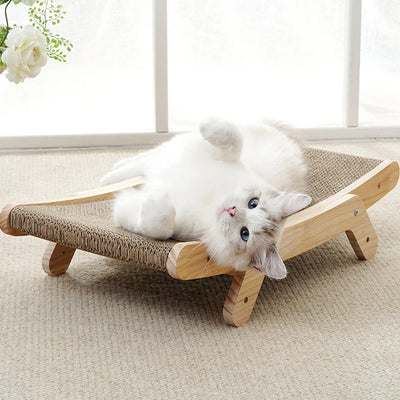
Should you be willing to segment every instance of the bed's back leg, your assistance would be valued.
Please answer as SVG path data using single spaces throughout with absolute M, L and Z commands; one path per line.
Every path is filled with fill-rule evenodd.
M 229 325 L 240 326 L 246 323 L 249 319 L 264 279 L 265 275 L 255 270 L 250 270 L 248 271 L 239 271 L 235 273 L 231 286 L 225 301 L 223 312 L 224 319 Z
M 53 276 L 57 276 L 65 273 L 69 266 L 76 249 L 59 244 L 51 242 L 50 241 L 44 253 L 42 261 L 42 265 L 43 269 L 48 275 Z
M 372 258 L 376 253 L 378 245 L 378 238 L 374 228 L 370 220 L 367 212 L 364 207 L 360 207 L 356 209 L 355 208 L 354 212 L 358 220 L 357 224 L 349 230 L 346 231 L 346 234 L 356 254 L 359 259 L 366 260 Z

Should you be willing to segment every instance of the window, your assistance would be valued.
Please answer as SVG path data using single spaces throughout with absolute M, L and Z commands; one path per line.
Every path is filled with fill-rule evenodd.
M 170 116 L 172 129 L 180 129 L 192 126 L 194 122 L 205 115 L 211 114 L 243 117 L 249 119 L 271 116 L 299 125 L 339 124 L 342 117 L 344 37 L 344 2 L 336 0 L 321 1 L 307 0 L 296 2 L 291 0 L 269 1 L 258 0 L 254 1 L 208 0 L 198 1 L 168 0 L 169 42 L 169 82 Z
M 364 124 L 390 124 L 400 126 L 400 54 L 399 50 L 400 38 L 400 3 L 395 0 L 369 0 L 363 2 L 362 17 L 361 69 L 360 74 L 360 122 Z
M 286 121 L 300 127 L 333 127 L 338 132 L 345 127 L 343 120 L 343 83 L 346 77 L 343 65 L 350 60 L 353 68 L 361 60 L 359 93 L 358 88 L 358 67 L 346 83 L 351 89 L 350 108 L 361 126 L 391 125 L 390 136 L 400 136 L 400 57 L 397 47 L 400 40 L 400 3 L 396 0 L 364 0 L 361 14 L 361 0 L 304 0 L 300 2 L 289 0 L 270 1 L 258 0 L 164 0 L 142 1 L 102 0 L 96 2 L 69 0 L 63 2 L 67 17 L 60 26 L 61 32 L 74 43 L 74 51 L 69 54 L 67 63 L 61 65 L 51 60 L 38 77 L 15 86 L 0 76 L 0 100 L 6 107 L 0 107 L 0 137 L 39 135 L 111 134 L 116 138 L 121 134 L 133 133 L 176 132 L 193 129 L 203 116 L 214 115 L 250 120 L 268 116 Z M 24 8 L 10 6 L 10 19 L 22 22 Z M 349 36 L 346 35 L 346 11 L 351 4 L 353 13 Z M 354 39 L 350 56 L 346 58 L 346 37 Z M 357 35 L 361 30 L 361 53 L 357 45 Z M 99 136 L 98 145 L 104 144 Z
M 0 100 L 6 107 L 0 107 L 1 135 L 8 136 L 117 133 L 140 132 L 154 132 L 154 124 L 152 53 L 152 2 L 138 0 L 134 1 L 112 0 L 91 2 L 78 0 L 62 1 L 67 14 L 63 22 L 56 29 L 74 43 L 74 49 L 68 56 L 67 64 L 50 60 L 38 76 L 17 85 L 8 81 L 4 76 L 0 76 Z M 27 7 L 9 7 L 9 21 L 27 24 Z

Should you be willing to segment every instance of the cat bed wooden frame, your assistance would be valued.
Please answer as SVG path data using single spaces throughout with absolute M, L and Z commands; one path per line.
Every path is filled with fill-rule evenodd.
M 222 268 L 209 259 L 204 244 L 198 241 L 186 242 L 152 240 L 122 229 L 114 224 L 111 218 L 111 199 L 114 193 L 124 188 L 142 185 L 144 177 L 137 177 L 126 181 L 89 191 L 77 193 L 65 199 L 32 204 L 26 203 L 5 206 L 0 215 L 0 228 L 7 234 L 16 236 L 31 235 L 42 238 L 50 242 L 44 254 L 42 263 L 44 271 L 52 276 L 60 275 L 67 270 L 76 249 L 79 249 L 133 263 L 137 265 L 165 271 L 174 278 L 184 280 L 203 278 L 223 274 L 233 275 L 233 280 L 224 304 L 223 315 L 226 322 L 239 327 L 248 321 L 265 276 L 256 270 L 238 272 L 226 267 Z M 311 206 L 287 218 L 279 244 L 280 255 L 284 261 L 317 246 L 345 231 L 358 259 L 368 259 L 374 256 L 378 245 L 378 239 L 366 210 L 396 186 L 399 175 L 399 164 L 393 161 L 383 161 L 306 148 L 305 157 L 309 170 L 307 178 L 308 192 L 314 200 Z

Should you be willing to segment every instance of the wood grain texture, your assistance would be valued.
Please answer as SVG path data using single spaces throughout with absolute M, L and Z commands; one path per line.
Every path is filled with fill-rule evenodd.
M 175 245 L 170 252 L 167 261 L 167 270 L 170 275 L 176 279 L 185 280 L 197 279 L 207 277 L 223 274 L 234 274 L 234 269 L 220 266 L 213 261 L 209 259 L 206 247 L 203 242 L 195 241 L 192 242 L 180 242 Z
M 378 238 L 374 228 L 369 218 L 368 214 L 364 211 L 361 211 L 360 220 L 357 225 L 350 229 L 346 231 L 346 234 L 354 251 L 359 259 L 364 260 L 370 259 L 375 256 L 378 246 Z
M 359 196 L 363 200 L 364 204 L 367 209 L 384 196 L 395 187 L 399 179 L 399 163 L 396 161 L 382 161 L 382 163 L 366 174 L 336 194 L 335 197 L 340 197 L 346 194 L 354 194 Z
M 53 276 L 57 276 L 65 273 L 69 266 L 76 249 L 61 245 L 53 242 L 49 242 L 42 259 L 42 268 L 48 275 Z
M 15 204 L 9 204 L 3 207 L 0 214 L 0 229 L 6 234 L 14 236 L 23 236 L 27 234 L 17 231 L 11 228 L 9 224 L 9 217 L 11 212 L 14 207 L 24 205 L 46 205 L 69 204 L 73 204 L 110 198 L 117 192 L 132 187 L 136 187 L 142 185 L 144 182 L 144 177 L 140 176 L 120 182 L 114 184 L 85 191 L 74 193 L 74 194 L 63 198 L 31 203 L 27 202 Z
M 145 181 L 144 176 L 138 176 L 136 177 L 109 185 L 85 191 L 77 192 L 69 196 L 63 198 L 45 201 L 43 202 L 27 203 L 23 203 L 23 205 L 46 205 L 69 204 L 73 204 L 91 201 L 107 199 L 113 197 L 114 193 L 132 187 L 136 187 L 142 185 Z
M 371 239 L 376 236 L 370 222 L 363 202 L 360 197 L 356 195 L 349 194 L 338 198 L 328 199 L 313 206 L 288 217 L 279 244 L 279 251 L 283 260 L 291 258 L 315 247 L 333 238 L 341 233 L 349 231 L 366 233 L 369 230 Z M 372 248 L 376 239 L 367 244 Z M 360 233 L 356 236 L 361 238 Z
M 233 280 L 224 304 L 223 313 L 224 320 L 229 324 L 238 327 L 246 323 L 249 319 L 253 309 L 265 276 L 257 270 L 250 270 L 248 271 L 241 271 L 235 272 Z
M 3 232 L 3 233 L 14 236 L 24 236 L 28 234 L 13 229 L 10 227 L 9 220 L 9 216 L 12 210 L 17 205 L 13 204 L 6 204 L 8 205 L 4 206 L 0 213 L 0 228 Z

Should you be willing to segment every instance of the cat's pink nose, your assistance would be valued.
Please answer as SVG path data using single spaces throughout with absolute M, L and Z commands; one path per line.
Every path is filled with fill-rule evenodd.
M 229 208 L 227 211 L 232 217 L 236 215 L 236 207 L 231 207 L 233 208 Z

